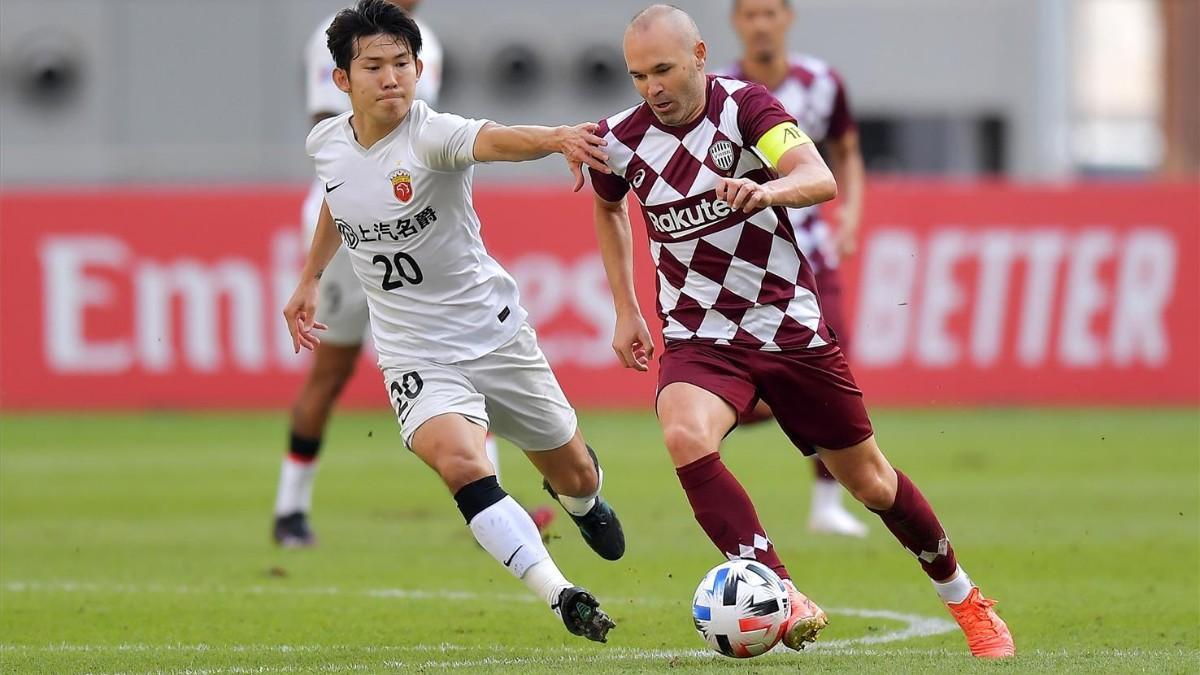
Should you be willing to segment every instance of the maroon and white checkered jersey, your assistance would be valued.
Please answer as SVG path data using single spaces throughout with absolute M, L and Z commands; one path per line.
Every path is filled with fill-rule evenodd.
M 591 171 L 593 188 L 603 200 L 619 202 L 631 188 L 640 202 L 649 234 L 651 253 L 657 269 L 657 310 L 663 321 L 665 340 L 693 340 L 773 351 L 819 347 L 834 341 L 822 319 L 812 271 L 800 250 L 791 224 L 783 208 L 759 209 L 748 214 L 715 197 L 719 177 L 748 178 L 761 183 L 776 177 L 774 170 L 754 147 L 763 135 L 781 123 L 795 121 L 764 87 L 733 79 L 709 75 L 705 112 L 690 124 L 674 127 L 662 124 L 644 102 L 602 121 L 598 133 L 608 141 L 610 175 Z
M 844 84 L 839 74 L 824 61 L 808 55 L 792 54 L 789 58 L 788 76 L 771 92 L 817 145 L 827 140 L 835 140 L 856 129 L 856 124 L 850 108 Z M 836 268 L 838 263 L 834 238 L 829 224 L 823 219 L 818 205 L 801 209 L 789 209 L 801 249 L 817 271 L 824 268 Z M 748 79 L 738 62 L 719 72 L 742 81 Z

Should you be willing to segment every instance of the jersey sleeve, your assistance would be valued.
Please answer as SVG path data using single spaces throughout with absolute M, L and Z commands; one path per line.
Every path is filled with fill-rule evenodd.
M 474 153 L 474 145 L 479 132 L 490 121 L 485 119 L 471 119 L 448 113 L 440 113 L 430 110 L 428 116 L 421 121 L 415 135 L 413 145 L 414 154 L 427 168 L 437 171 L 448 172 L 464 170 L 477 162 Z
M 588 171 L 594 192 L 601 198 L 609 202 L 618 202 L 622 200 L 630 188 L 629 183 L 623 178 L 615 174 L 607 174 L 595 171 L 589 166 Z
M 331 135 L 334 131 L 339 121 L 343 120 L 344 116 L 339 116 L 324 120 L 313 127 L 306 139 L 305 146 L 306 152 L 308 156 L 315 159 L 322 148 L 328 141 Z
M 310 38 L 305 48 L 305 79 L 306 107 L 309 115 L 336 115 L 350 110 L 349 96 L 340 90 L 333 81 L 332 75 L 334 64 L 327 45 L 326 30 L 333 17 L 319 25 Z
M 857 126 L 849 104 L 844 82 L 837 72 L 831 71 L 832 76 L 837 85 L 837 89 L 827 131 L 827 139 L 837 139 L 852 131 L 856 130 Z
M 738 99 L 738 125 L 742 135 L 744 146 L 751 147 L 757 145 L 764 135 L 779 125 L 785 123 L 797 124 L 795 118 L 787 112 L 779 101 L 764 87 L 758 84 L 750 84 L 743 88 L 744 93 Z
M 590 177 L 590 181 L 594 192 L 602 199 L 609 202 L 618 202 L 622 200 L 630 188 L 630 184 L 622 177 L 614 173 L 602 173 L 587 167 L 587 171 Z M 614 138 L 607 119 L 599 122 L 595 133 L 599 136 L 606 139 Z

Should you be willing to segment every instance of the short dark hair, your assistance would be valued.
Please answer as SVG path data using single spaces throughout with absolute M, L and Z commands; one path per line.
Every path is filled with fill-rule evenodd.
M 356 6 L 344 9 L 337 14 L 327 31 L 327 44 L 336 66 L 341 69 L 349 71 L 351 61 L 355 58 L 358 38 L 376 35 L 386 35 L 406 44 L 414 58 L 418 56 L 422 45 L 420 31 L 416 23 L 403 9 L 385 0 L 360 0 Z

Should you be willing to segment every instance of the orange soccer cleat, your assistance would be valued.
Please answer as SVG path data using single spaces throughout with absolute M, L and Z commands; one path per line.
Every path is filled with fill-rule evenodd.
M 821 630 L 829 623 L 826 613 L 797 589 L 790 580 L 784 580 L 788 588 L 791 607 L 791 613 L 784 626 L 782 641 L 788 648 L 795 650 L 802 650 L 808 642 L 815 642 Z
M 973 587 L 967 597 L 960 603 L 947 603 L 947 607 L 963 632 L 972 655 L 979 658 L 994 659 L 1010 657 L 1016 653 L 1012 636 L 1006 624 L 992 608 L 996 604 L 995 600 L 985 598 L 977 587 Z

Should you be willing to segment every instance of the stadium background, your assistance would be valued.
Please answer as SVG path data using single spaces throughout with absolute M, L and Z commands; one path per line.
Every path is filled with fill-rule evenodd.
M 1043 424 L 1049 448 L 1084 464 L 1099 456 L 1096 446 L 1061 446 L 1066 429 L 1122 419 L 1129 458 L 1154 446 L 1142 469 L 1181 468 L 1188 521 L 1163 535 L 1193 572 L 1179 581 L 1195 600 L 1200 307 L 1200 4 L 1190 0 L 910 0 L 800 0 L 791 45 L 835 64 L 848 84 L 870 172 L 860 252 L 846 266 L 855 369 L 872 405 L 901 432 L 955 407 L 987 433 Z M 303 153 L 302 45 L 317 22 L 340 5 L 326 0 L 5 0 L 0 6 L 0 455 L 4 468 L 6 577 L 41 565 L 20 552 L 31 504 L 55 491 L 29 485 L 64 468 L 36 462 L 37 438 L 59 438 L 63 447 L 87 446 L 62 421 L 87 408 L 80 430 L 108 430 L 128 462 L 167 450 L 138 442 L 148 411 L 264 411 L 247 437 L 268 439 L 252 461 L 261 466 L 261 516 L 265 519 L 288 406 L 304 371 L 304 357 L 293 357 L 279 313 L 306 248 L 299 234 L 300 203 L 311 169 Z M 565 123 L 599 118 L 636 102 L 618 51 L 622 27 L 642 2 L 424 0 L 420 15 L 438 32 L 448 54 L 441 109 L 513 123 Z M 544 345 L 569 394 L 582 408 L 637 411 L 594 418 L 613 429 L 646 424 L 654 380 L 617 369 L 609 345 L 612 309 L 591 230 L 589 194 L 571 195 L 564 167 L 553 159 L 517 166 L 480 167 L 476 193 L 487 244 L 517 277 Z M 682 1 L 700 25 L 716 66 L 738 55 L 724 2 Z M 382 427 L 389 411 L 376 369 L 364 362 L 344 400 Z M 637 248 L 642 307 L 653 312 L 652 273 L 643 246 Z M 102 490 L 81 481 L 79 497 L 103 512 Z M 1026 484 L 1016 471 L 994 477 L 1019 494 Z M 1104 478 L 1142 474 L 1116 460 Z M 22 602 L 8 584 L 8 625 Z M 318 503 L 337 500 L 332 476 Z
M 1170 45 L 1195 43 L 1195 3 L 1024 1 L 967 3 L 926 0 L 917 3 L 801 2 L 793 44 L 827 59 L 843 71 L 860 122 L 870 181 L 861 254 L 848 266 L 851 332 L 861 338 L 856 366 L 873 401 L 883 403 L 1196 403 L 1200 395 L 1197 321 L 1196 61 L 1175 62 Z M 2 393 L 5 408 L 286 405 L 304 361 L 289 355 L 278 312 L 303 253 L 297 203 L 310 169 L 301 147 L 306 130 L 299 53 L 310 28 L 338 4 L 325 2 L 8 1 L 1 27 L 8 95 L 0 99 L 4 309 L 24 320 L 3 322 Z M 618 50 L 622 24 L 640 3 L 608 2 L 602 12 L 572 2 L 491 2 L 426 2 L 421 13 L 443 35 L 448 59 L 441 108 L 503 121 L 553 123 L 600 118 L 634 102 Z M 618 371 L 608 349 L 610 309 L 590 229 L 587 196 L 571 196 L 560 163 L 550 159 L 523 166 L 482 167 L 477 178 L 488 244 L 521 279 L 526 302 L 571 395 L 584 405 L 637 406 L 649 400 L 650 381 Z M 688 2 L 721 65 L 737 56 L 723 2 Z M 347 400 L 355 406 L 382 401 L 372 369 L 363 368 Z M 651 289 L 648 261 L 639 246 L 641 289 Z

